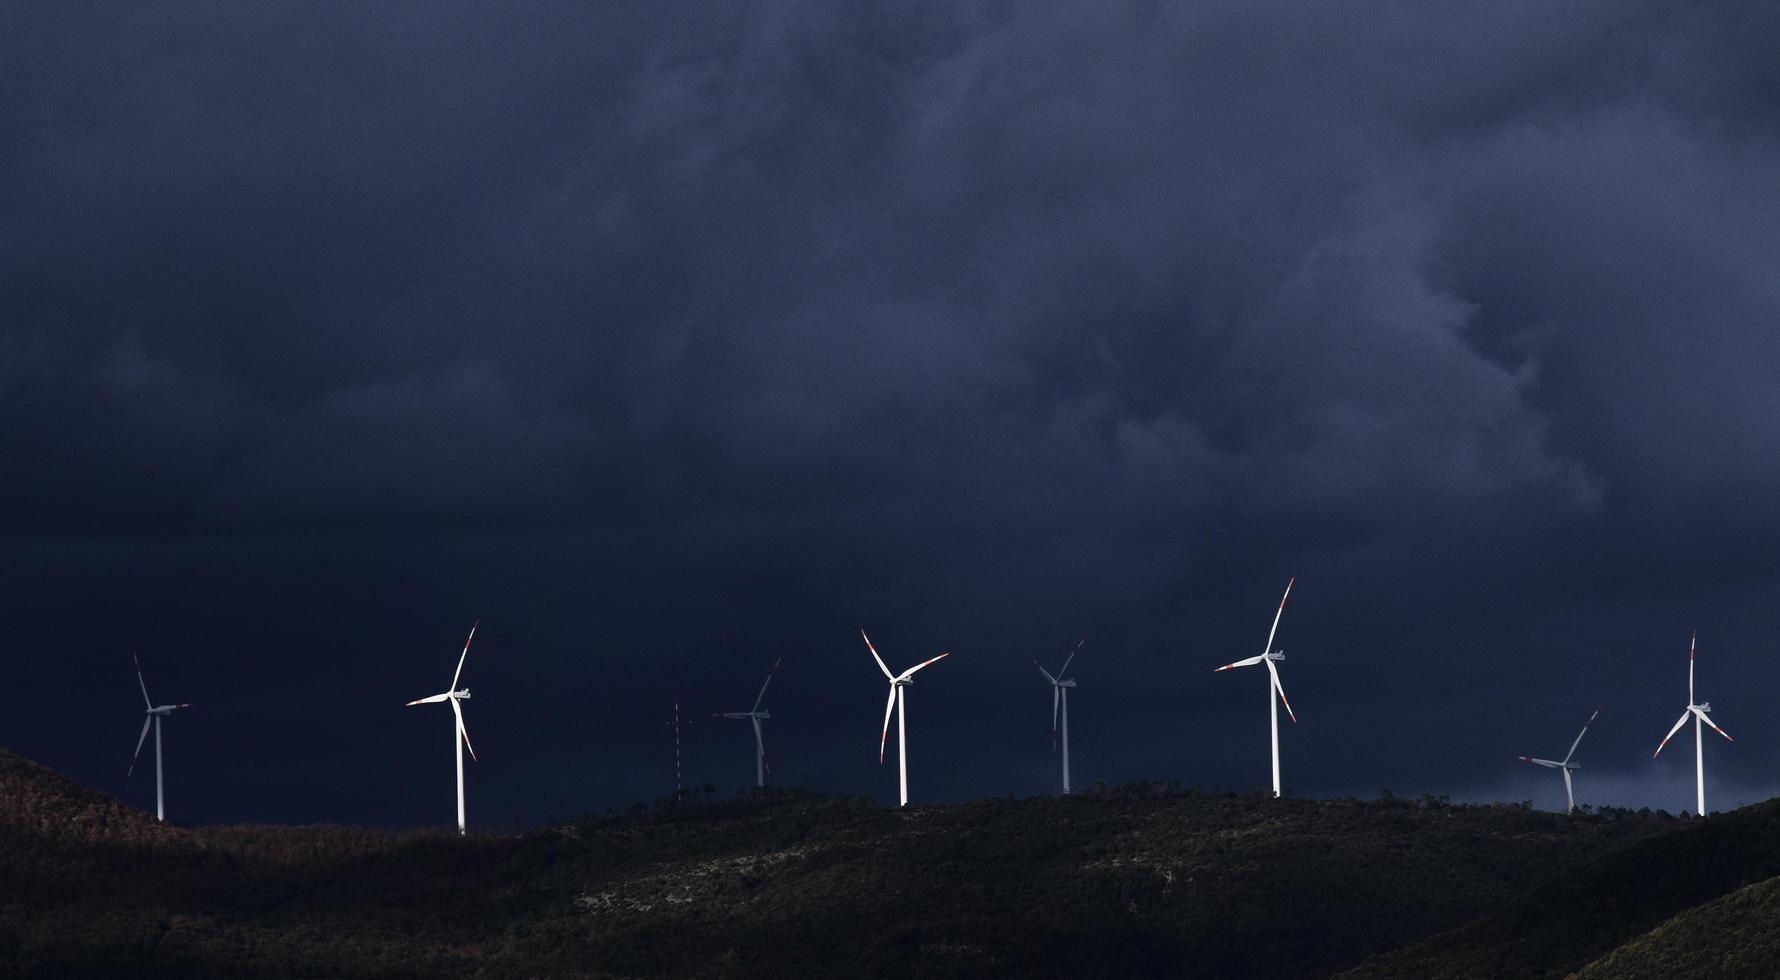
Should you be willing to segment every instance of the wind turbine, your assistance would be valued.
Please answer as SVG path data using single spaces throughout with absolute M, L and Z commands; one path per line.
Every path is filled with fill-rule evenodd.
M 1272 645 L 1286 600 L 1295 581 L 1295 576 L 1288 583 L 1262 654 L 1218 667 L 1214 672 L 1254 665 L 1258 663 L 1265 664 L 1270 675 L 1268 698 L 1270 721 L 1273 796 L 1277 798 L 1281 792 L 1277 714 L 1278 705 L 1273 701 L 1273 692 L 1278 692 L 1280 702 L 1284 703 L 1294 724 L 1296 719 L 1284 692 L 1274 662 L 1285 660 L 1284 651 L 1272 651 Z
M 1064 679 L 1068 666 L 1081 647 L 1085 640 L 1078 643 L 1056 675 L 1052 675 L 1034 660 L 1035 665 L 1053 687 L 1053 751 L 1057 746 L 1058 714 L 1061 709 L 1062 727 L 1062 778 L 1063 792 L 1066 796 L 1071 792 L 1068 731 L 1067 690 L 1076 687 L 1075 679 Z
M 899 735 L 899 768 L 900 806 L 908 805 L 906 738 L 906 715 L 904 689 L 912 683 L 912 674 L 950 655 L 944 652 L 897 675 L 892 675 L 862 629 L 861 633 L 874 659 L 889 682 L 890 686 L 880 743 L 880 764 L 884 761 L 888 727 L 892 710 L 896 712 Z
M 675 801 L 678 802 L 684 794 L 682 772 L 680 703 L 676 692 L 673 704 L 673 719 L 668 723 L 673 729 L 674 735 Z
M 1568 799 L 1568 812 L 1575 812 L 1572 772 L 1581 768 L 1581 764 L 1572 760 L 1581 741 L 1600 711 L 1598 707 L 1591 715 L 1578 735 L 1562 761 L 1555 761 L 1523 756 L 1518 758 L 1529 763 L 1549 768 L 1555 768 L 1562 771 Z
M 1701 722 L 1709 726 L 1729 740 L 1735 741 L 1706 715 L 1712 710 L 1709 702 L 1694 703 L 1694 665 L 1697 629 L 1690 643 L 1689 664 L 1689 704 L 1653 754 L 1653 759 L 1659 755 L 1665 745 L 1692 715 L 1695 724 L 1697 813 L 1702 816 L 1706 814 L 1703 778 L 1703 756 Z
M 132 657 L 135 664 L 139 682 L 145 701 L 147 715 L 127 776 L 133 775 L 133 771 L 149 732 L 151 724 L 154 728 L 156 743 L 156 820 L 164 822 L 164 790 L 161 721 L 176 710 L 193 706 L 189 704 L 174 704 L 155 706 L 148 694 L 141 670 L 139 660 L 133 652 Z
M 463 752 L 467 746 L 470 750 L 472 760 L 476 760 L 465 726 L 459 701 L 470 699 L 471 693 L 468 688 L 458 689 L 457 684 L 475 631 L 479 623 L 479 619 L 471 629 L 449 688 L 446 692 L 408 702 L 406 706 L 442 702 L 449 702 L 455 716 L 453 741 L 456 748 L 457 824 L 461 836 L 466 832 L 463 763 Z
M 775 661 L 760 690 L 753 707 L 747 712 L 721 713 L 715 716 L 734 719 L 746 719 L 751 720 L 757 747 L 756 759 L 757 765 L 757 786 L 764 787 L 764 775 L 771 770 L 766 761 L 762 733 L 761 722 L 770 718 L 770 712 L 759 709 L 766 690 L 782 661 L 782 657 Z

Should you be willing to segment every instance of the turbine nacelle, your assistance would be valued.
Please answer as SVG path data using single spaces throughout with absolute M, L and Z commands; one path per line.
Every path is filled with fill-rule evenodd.
M 1695 705 L 1690 705 L 1688 709 L 1704 713 L 1708 713 L 1712 710 L 1709 702 L 1705 702 Z
M 1555 769 L 1579 770 L 1582 763 L 1551 760 L 1522 756 L 1518 758 L 1532 764 Z
M 1286 658 L 1285 652 L 1281 650 L 1268 653 L 1264 655 L 1266 659 L 1278 662 L 1283 662 Z
M 174 711 L 182 708 L 191 707 L 191 704 L 173 704 L 147 708 L 146 714 L 153 716 L 168 716 Z

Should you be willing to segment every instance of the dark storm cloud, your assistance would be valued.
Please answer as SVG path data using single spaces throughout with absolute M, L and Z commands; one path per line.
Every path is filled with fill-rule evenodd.
M 1286 575 L 1300 575 L 1288 683 L 1326 736 L 1292 770 L 1307 791 L 1484 785 L 1511 729 L 1614 695 L 1630 732 L 1666 723 L 1672 650 L 1697 620 L 1718 615 L 1750 649 L 1772 641 L 1773 621 L 1734 613 L 1771 594 L 1780 292 L 1778 14 L 1757 5 L 1525 4 L 1481 7 L 1131 4 L 978 5 L 961 11 L 801 4 L 429 11 L 249 8 L 189 17 L 134 10 L 14 9 L 0 44 L 0 401 L 7 413 L 3 528 L 19 548 L 7 580 L 44 610 L 31 641 L 42 651 L 116 645 L 116 628 L 49 611 L 92 600 L 162 619 L 140 584 L 274 658 L 297 648 L 265 625 L 328 602 L 361 629 L 313 684 L 350 676 L 365 698 L 401 696 L 476 609 L 514 649 L 483 668 L 512 705 L 474 704 L 536 770 L 505 769 L 511 820 L 658 791 L 659 713 L 671 686 L 746 690 L 779 651 L 790 650 L 786 770 L 810 785 L 859 789 L 873 775 L 814 746 L 873 734 L 875 675 L 851 631 L 881 624 L 896 661 L 958 649 L 919 690 L 924 735 L 966 747 L 937 793 L 1045 788 L 1051 763 L 1008 732 L 1043 728 L 1042 704 L 1003 706 L 1012 670 L 1087 633 L 1101 646 L 1101 723 L 1078 773 L 1254 782 L 1260 686 L 1207 673 L 1251 645 Z M 551 785 L 597 744 L 622 746 L 603 790 Z M 1453 721 L 1441 747 L 1395 741 L 1371 713 L 1384 704 L 1409 722 Z M 612 714 L 571 721 L 587 673 L 606 675 Z M 192 649 L 247 685 L 268 669 Z M 1628 660 L 1555 653 L 1635 644 Z M 338 740 L 363 737 L 355 708 L 341 707 Z M 419 819 L 391 796 L 378 819 Z M 1552 677 L 1528 702 L 1528 671 Z

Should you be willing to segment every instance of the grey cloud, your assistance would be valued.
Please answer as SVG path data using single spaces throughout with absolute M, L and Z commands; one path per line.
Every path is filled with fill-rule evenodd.
M 1443 671 L 1498 680 L 1476 695 L 1482 713 L 1513 701 L 1512 676 L 1543 655 L 1515 624 L 1555 621 L 1551 642 L 1592 642 L 1594 626 L 1560 614 L 1648 596 L 1639 624 L 1733 608 L 1724 597 L 1766 583 L 1780 516 L 1771 506 L 1777 185 L 1775 13 L 1755 5 L 1597 4 L 1454 7 L 1059 3 L 914 9 L 892 4 L 684 4 L 618 12 L 579 5 L 512 10 L 239 7 L 225 13 L 12 11 L 0 54 L 0 403 L 14 420 L 0 447 L 24 475 L 0 488 L 5 535 L 97 556 L 111 539 L 211 540 L 242 567 L 296 550 L 340 592 L 431 610 L 418 596 L 494 595 L 524 611 L 541 659 L 565 671 L 585 664 L 584 605 L 602 608 L 601 633 L 658 653 L 622 661 L 638 686 L 661 685 L 667 660 L 728 664 L 711 634 L 813 645 L 870 617 L 895 618 L 904 645 L 958 642 L 957 691 L 993 699 L 1000 654 L 1094 629 L 1112 645 L 1105 695 L 1138 697 L 1131 730 L 1165 730 L 1180 703 L 1221 720 L 1221 692 L 1182 679 L 1183 702 L 1140 670 L 1251 639 L 1234 609 L 1267 605 L 1286 574 L 1306 575 L 1302 628 L 1333 656 L 1375 634 L 1450 633 Z M 1352 707 L 1410 682 L 1314 667 L 1301 697 Z M 1380 670 L 1413 677 L 1420 646 L 1392 638 L 1373 651 Z M 103 591 L 118 581 L 58 564 L 55 582 Z M 279 607 L 237 575 L 241 612 Z M 424 566 L 391 597 L 391 568 Z

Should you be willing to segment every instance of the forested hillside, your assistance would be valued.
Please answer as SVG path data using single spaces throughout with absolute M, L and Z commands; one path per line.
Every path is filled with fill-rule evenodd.
M 1567 817 L 1511 805 L 1454 807 L 1439 800 L 1294 800 L 1143 785 L 1064 798 L 998 799 L 897 811 L 857 799 L 778 791 L 722 803 L 671 801 L 508 836 L 337 827 L 169 827 L 3 750 L 0 754 L 0 973 L 423 977 L 440 976 L 1130 976 L 1134 975 L 1324 977 L 1349 969 L 1440 973 L 1444 962 L 1476 967 L 1475 949 L 1526 917 L 1543 915 L 1589 880 L 1635 904 L 1642 893 L 1621 879 L 1678 839 L 1710 853 L 1741 841 L 1767 848 L 1774 824 L 1765 807 L 1706 821 L 1620 811 Z M 1652 910 L 1591 912 L 1603 953 L 1647 929 Z M 1552 942 L 1528 947 L 1530 970 L 1576 959 L 1578 946 Z M 1702 902 L 1734 887 L 1733 874 L 1687 893 Z
M 1704 820 L 1690 820 L 1685 831 L 1657 836 L 1593 855 L 1503 907 L 1463 927 L 1371 961 L 1349 975 L 1354 978 L 1466 976 L 1565 977 L 1605 956 L 1607 960 L 1585 974 L 1592 976 L 1677 976 L 1677 972 L 1654 969 L 1659 951 L 1684 949 L 1706 976 L 1780 976 L 1779 944 L 1770 939 L 1755 940 L 1763 926 L 1777 924 L 1770 879 L 1780 874 L 1780 801 L 1770 801 Z M 1759 957 L 1764 969 L 1747 970 L 1750 958 Z M 1607 956 L 1626 942 L 1633 945 L 1619 954 Z

